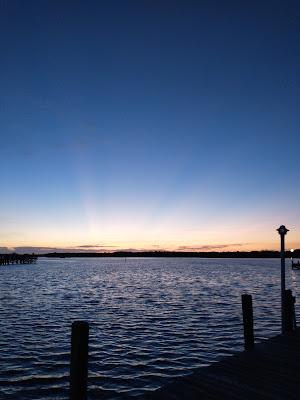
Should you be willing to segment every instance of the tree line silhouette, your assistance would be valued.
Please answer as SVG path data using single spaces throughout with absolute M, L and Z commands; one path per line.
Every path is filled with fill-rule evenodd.
M 40 255 L 44 257 L 58 257 L 62 258 L 69 257 L 124 257 L 122 258 L 131 257 L 186 257 L 190 258 L 194 257 L 203 258 L 280 258 L 280 251 L 264 250 L 261 251 L 240 251 L 232 252 L 228 251 L 220 252 L 213 251 L 209 252 L 163 251 L 126 251 L 104 252 L 99 253 L 95 252 L 54 252 Z M 300 258 L 300 249 L 296 249 L 294 252 L 286 251 L 286 257 Z

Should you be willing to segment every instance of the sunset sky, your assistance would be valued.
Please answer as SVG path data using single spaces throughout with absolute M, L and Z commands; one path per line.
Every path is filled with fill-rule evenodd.
M 0 0 L 0 175 L 1 181 L 0 250 L 32 248 L 39 250 L 53 248 L 83 249 L 100 251 L 125 249 L 226 250 L 277 249 L 279 245 L 278 226 L 284 224 L 289 228 L 287 248 L 300 248 L 300 114 L 299 110 L 300 76 L 300 3 L 296 1 L 146 1 L 142 0 L 116 1 L 14 1 Z

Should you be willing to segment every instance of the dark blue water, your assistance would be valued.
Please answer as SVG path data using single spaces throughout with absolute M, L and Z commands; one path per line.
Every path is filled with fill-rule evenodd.
M 138 395 L 166 384 L 174 377 L 191 373 L 194 368 L 210 364 L 223 356 L 242 349 L 242 334 L 240 297 L 244 292 L 253 294 L 256 337 L 260 340 L 280 333 L 280 260 L 212 259 L 122 259 L 40 259 L 36 265 L 20 265 L 0 267 L 0 397 L 4 399 L 68 399 L 68 383 L 71 323 L 75 320 L 88 320 L 90 325 L 89 398 L 117 399 Z M 300 272 L 287 268 L 287 286 L 298 292 Z

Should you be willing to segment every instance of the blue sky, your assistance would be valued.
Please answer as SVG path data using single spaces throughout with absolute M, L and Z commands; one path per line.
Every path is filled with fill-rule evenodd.
M 295 1 L 224 2 L 220 1 L 107 1 L 12 1 L 0 1 L 1 62 L 0 67 L 0 174 L 2 186 L 0 218 L 0 246 L 73 247 L 84 245 L 125 248 L 169 248 L 215 246 L 234 249 L 277 248 L 276 227 L 283 223 L 290 227 L 289 246 L 300 246 L 299 130 L 300 56 L 299 4 Z

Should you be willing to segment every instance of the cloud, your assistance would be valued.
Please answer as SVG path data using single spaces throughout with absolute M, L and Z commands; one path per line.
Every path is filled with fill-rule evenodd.
M 176 249 L 179 251 L 210 251 L 224 249 L 230 247 L 240 247 L 245 245 L 247 243 L 236 243 L 234 244 L 222 244 L 210 245 L 190 246 L 180 246 Z
M 9 253 L 13 250 L 12 249 L 7 247 L 0 247 L 0 253 L 4 254 Z
M 117 248 L 120 246 L 112 245 L 82 245 L 78 246 L 74 246 L 74 248 Z
M 0 251 L 5 253 L 9 252 L 9 253 L 13 252 L 20 253 L 43 253 L 59 251 L 63 251 L 63 249 L 52 247 L 48 247 L 30 246 L 18 246 L 14 247 L 4 247 L 0 248 Z
M 64 247 L 27 246 L 7 247 L 0 247 L 0 253 L 10 253 L 14 252 L 19 253 L 34 253 L 38 254 L 53 253 L 55 252 L 60 253 L 73 253 L 98 252 L 104 253 L 121 252 L 140 252 L 163 251 L 168 251 L 164 249 L 159 247 L 159 245 L 151 245 L 147 248 L 120 248 L 119 246 L 111 245 L 106 246 L 104 245 L 78 245 L 80 246 L 68 247 L 64 248 Z M 191 246 L 185 245 L 179 246 L 173 251 L 216 251 L 233 247 L 240 247 L 248 243 L 236 243 L 232 244 L 224 244 Z
M 92 246 L 86 245 L 82 245 L 74 247 L 56 247 L 34 246 L 27 246 L 5 247 L 0 247 L 0 253 L 11 253 L 13 252 L 22 254 L 27 253 L 31 254 L 32 253 L 41 254 L 58 252 L 56 253 L 83 253 L 92 251 L 96 252 L 100 251 L 105 253 L 114 251 L 118 246 L 102 246 L 90 245 Z
M 139 252 L 150 251 L 152 250 L 146 249 L 130 248 L 121 248 L 116 251 L 118 252 Z

